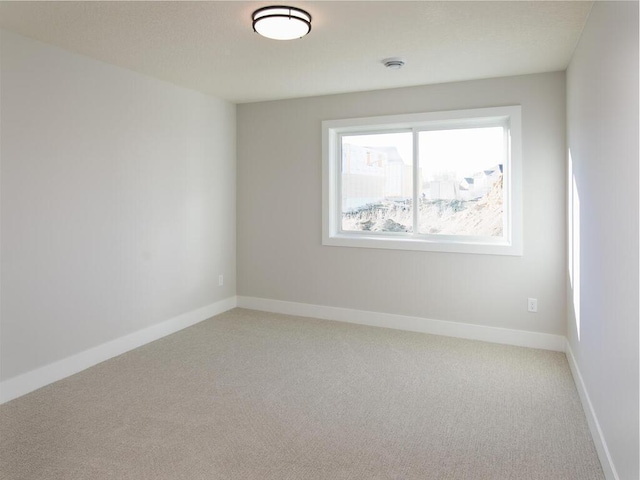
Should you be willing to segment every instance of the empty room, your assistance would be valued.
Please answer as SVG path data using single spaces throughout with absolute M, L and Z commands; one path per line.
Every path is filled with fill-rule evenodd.
M 0 478 L 10 480 L 196 479 L 247 480 L 637 480 L 640 476 L 639 241 L 639 2 L 633 1 L 360 1 L 174 1 L 0 2 Z

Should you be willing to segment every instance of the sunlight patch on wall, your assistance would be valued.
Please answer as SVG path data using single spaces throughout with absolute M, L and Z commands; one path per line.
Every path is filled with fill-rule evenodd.
M 570 149 L 568 152 L 568 193 L 569 197 L 568 202 L 568 241 L 569 245 L 568 264 L 573 307 L 578 340 L 579 342 L 581 334 L 580 315 L 580 201 L 579 194 L 575 177 L 573 170 L 573 162 Z

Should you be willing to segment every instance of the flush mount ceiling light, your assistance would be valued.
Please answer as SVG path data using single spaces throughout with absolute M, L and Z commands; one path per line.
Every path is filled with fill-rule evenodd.
M 382 60 L 382 62 L 385 66 L 386 67 L 390 69 L 397 70 L 401 69 L 404 66 L 405 62 L 401 58 L 397 57 L 393 57 Z
M 269 6 L 256 10 L 252 15 L 254 31 L 265 37 L 278 40 L 289 40 L 303 37 L 311 31 L 311 15 L 307 12 L 298 8 L 286 6 Z

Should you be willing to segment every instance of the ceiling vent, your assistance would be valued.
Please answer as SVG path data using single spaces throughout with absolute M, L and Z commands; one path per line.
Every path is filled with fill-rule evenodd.
M 397 70 L 401 69 L 405 64 L 404 60 L 400 58 L 396 57 L 393 57 L 385 59 L 382 62 L 385 66 L 386 67 L 390 69 Z

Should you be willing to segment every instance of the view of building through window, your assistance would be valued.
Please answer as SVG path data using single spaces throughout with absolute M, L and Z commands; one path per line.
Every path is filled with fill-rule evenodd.
M 342 135 L 342 152 L 341 191 L 343 231 L 400 232 L 415 232 L 429 234 L 499 237 L 503 235 L 504 214 L 503 203 L 503 171 L 505 152 L 504 128 L 500 127 L 484 127 L 418 131 L 418 155 L 413 152 L 414 136 L 413 132 Z M 414 195 L 414 174 L 417 170 L 417 190 Z M 414 157 L 418 157 L 418 169 L 413 167 Z M 414 202 L 418 202 L 417 215 L 414 214 Z M 413 225 L 417 219 L 417 229 Z
M 342 175 L 341 179 L 342 203 L 342 230 L 350 231 L 412 232 L 413 228 L 413 147 L 412 132 L 365 135 L 351 135 L 342 137 Z

